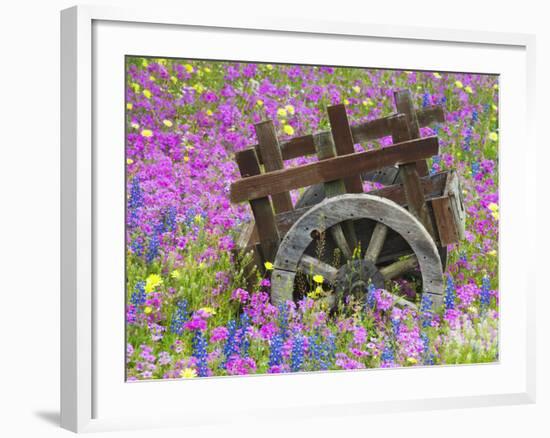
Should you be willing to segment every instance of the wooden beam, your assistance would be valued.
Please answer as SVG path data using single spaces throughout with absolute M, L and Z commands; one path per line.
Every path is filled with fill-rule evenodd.
M 266 172 L 283 169 L 284 167 L 281 152 L 273 123 L 269 120 L 255 124 L 255 129 L 258 140 L 258 145 L 263 158 L 264 166 Z M 289 191 L 287 191 L 272 195 L 272 200 L 275 213 L 279 213 L 292 210 L 293 207 Z
M 410 135 L 409 139 L 420 138 L 420 126 L 418 121 L 417 112 L 414 107 L 411 95 L 409 90 L 399 90 L 394 92 L 394 98 L 396 109 L 398 113 L 405 114 L 409 130 Z M 429 174 L 428 166 L 425 160 L 419 160 L 416 165 L 419 176 L 424 176 Z
M 256 199 L 250 200 L 250 204 L 255 221 L 256 227 L 258 234 L 260 246 L 263 257 L 263 261 L 273 261 L 277 251 L 279 243 L 279 235 L 275 220 L 275 217 L 270 200 L 267 195 Z M 249 149 L 237 156 L 237 161 L 243 182 L 260 175 L 261 171 L 259 163 L 254 149 Z
M 280 142 L 280 147 L 283 161 L 315 154 L 319 145 L 326 143 L 332 143 L 331 131 L 325 131 L 310 135 L 296 137 L 285 142 Z M 363 143 L 391 135 L 391 119 L 396 116 L 394 114 L 382 118 L 354 125 L 350 127 L 354 143 Z M 445 120 L 444 109 L 440 106 L 431 106 L 416 111 L 418 123 L 420 127 L 428 126 L 434 123 L 443 123 Z M 263 158 L 258 145 L 255 145 L 256 150 L 260 163 L 263 164 Z
M 438 140 L 436 136 L 402 142 L 388 147 L 376 150 L 359 152 L 343 156 L 316 162 L 297 167 L 279 170 L 259 175 L 250 176 L 237 181 L 232 184 L 230 190 L 230 198 L 232 203 L 241 202 L 312 185 L 324 182 L 331 181 L 392 165 L 416 161 L 436 155 L 439 151 Z M 256 156 L 254 149 L 249 150 Z
M 342 156 L 355 153 L 354 144 L 347 116 L 346 109 L 344 104 L 340 104 L 336 105 L 330 106 L 327 109 L 331 130 L 337 156 Z M 362 193 L 363 191 L 361 175 L 357 174 L 351 174 L 343 179 L 347 193 Z

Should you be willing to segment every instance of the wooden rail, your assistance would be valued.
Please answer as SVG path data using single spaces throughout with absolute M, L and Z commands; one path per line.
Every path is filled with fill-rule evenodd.
M 311 135 L 307 135 L 294 138 L 285 142 L 280 142 L 281 154 L 284 161 L 303 156 L 316 154 L 319 146 L 328 143 L 333 144 L 331 131 L 325 131 Z M 355 144 L 362 143 L 388 136 L 392 134 L 393 120 L 397 114 L 395 114 L 363 123 L 350 126 L 352 137 Z M 433 123 L 443 123 L 445 120 L 444 110 L 439 106 L 431 106 L 416 111 L 417 122 L 420 127 L 426 127 Z M 254 145 L 260 164 L 263 164 L 263 158 L 259 145 Z
M 282 169 L 262 174 L 246 177 L 233 183 L 230 190 L 230 200 L 235 203 L 262 198 L 267 196 L 312 185 L 335 180 L 397 164 L 413 162 L 431 157 L 438 154 L 439 148 L 437 135 L 403 142 L 381 149 L 354 153 L 308 164 L 299 167 Z

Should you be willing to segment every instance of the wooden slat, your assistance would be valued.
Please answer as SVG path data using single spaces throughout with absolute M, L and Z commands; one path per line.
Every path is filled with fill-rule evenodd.
M 273 261 L 276 254 L 279 243 L 279 235 L 275 220 L 275 216 L 269 199 L 266 195 L 250 201 L 252 212 L 254 217 L 264 261 Z M 242 178 L 242 182 L 259 175 L 261 171 L 259 163 L 254 149 L 250 149 L 236 155 L 237 162 Z
M 267 172 L 283 169 L 284 167 L 281 152 L 273 123 L 269 120 L 255 124 L 255 129 L 258 140 L 258 145 L 263 159 L 264 167 Z M 275 213 L 279 213 L 292 210 L 293 207 L 289 191 L 287 191 L 272 195 L 272 200 Z
M 459 237 L 456 229 L 454 225 L 453 214 L 451 209 L 449 197 L 443 197 L 432 200 L 431 202 L 435 218 L 441 244 L 444 245 L 448 245 L 459 241 Z
M 329 106 L 327 109 L 333 139 L 335 147 L 336 153 L 339 156 L 349 155 L 355 153 L 354 144 L 345 107 L 342 103 L 337 105 Z M 358 174 L 350 174 L 350 176 L 344 178 L 344 183 L 348 193 L 362 193 L 363 191 L 361 176 Z
M 417 163 L 413 162 L 410 162 L 399 165 L 399 177 L 403 186 L 408 208 L 411 213 L 419 219 L 431 236 L 435 238 L 434 230 L 428 207 L 425 198 L 419 174 L 417 170 Z M 399 143 L 411 137 L 410 125 L 408 119 L 395 119 L 394 123 L 394 127 L 392 135 L 393 141 Z
M 335 242 L 342 252 L 343 256 L 348 260 L 352 259 L 353 249 L 357 247 L 357 241 L 353 224 L 350 220 L 344 223 L 336 225 L 330 229 L 331 234 Z M 339 180 L 329 181 L 324 183 L 324 187 L 325 197 L 328 198 L 346 193 L 346 188 L 344 180 L 340 179 Z M 327 144 L 319 145 L 318 154 L 319 161 L 333 158 L 336 154 L 335 147 L 331 144 Z
M 439 150 L 437 136 L 432 136 L 400 143 L 379 150 L 365 151 L 312 163 L 294 168 L 289 168 L 241 179 L 231 184 L 230 195 L 231 202 L 238 202 L 265 197 L 271 194 L 283 192 L 329 181 L 340 179 L 347 176 L 375 170 L 387 166 L 411 162 L 437 155 Z M 254 149 L 250 149 L 256 157 Z M 243 150 L 237 157 L 244 152 Z
M 304 156 L 312 155 L 316 153 L 316 147 L 327 142 L 332 143 L 332 137 L 330 131 L 325 131 L 311 135 L 307 135 L 294 138 L 285 142 L 280 143 L 282 157 L 284 161 Z M 354 143 L 363 143 L 391 135 L 391 120 L 396 114 L 388 116 L 359 124 L 351 125 L 351 131 Z M 441 106 L 431 106 L 416 111 L 418 123 L 420 127 L 428 126 L 434 123 L 443 123 L 445 120 L 444 111 Z M 260 163 L 263 163 L 263 158 L 257 145 L 255 146 Z
M 397 112 L 406 115 L 410 135 L 409 139 L 420 138 L 420 126 L 418 120 L 417 113 L 414 107 L 411 95 L 409 90 L 399 90 L 394 92 L 394 99 Z M 416 163 L 417 171 L 420 176 L 424 176 L 429 173 L 427 164 L 425 160 L 422 160 Z
M 435 198 L 440 197 L 443 192 L 448 172 L 442 172 L 434 175 L 423 177 L 421 183 L 425 198 L 428 200 Z M 276 221 L 280 235 L 284 235 L 296 221 L 301 216 L 309 210 L 310 206 L 301 208 L 288 212 L 282 213 L 276 215 Z M 391 200 L 401 206 L 406 207 L 406 200 L 405 193 L 401 184 L 397 184 L 377 190 L 371 191 L 368 194 L 386 198 Z

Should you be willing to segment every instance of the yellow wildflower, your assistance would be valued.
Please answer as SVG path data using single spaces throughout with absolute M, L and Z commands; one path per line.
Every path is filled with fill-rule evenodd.
M 193 66 L 192 66 L 189 64 L 185 64 L 185 66 L 184 66 L 187 72 L 192 73 L 194 70 Z
M 497 141 L 498 139 L 498 134 L 495 132 L 491 132 L 488 137 L 492 141 Z
M 145 291 L 148 293 L 152 292 L 156 287 L 163 284 L 163 281 L 159 274 L 151 274 L 146 278 Z
M 294 128 L 290 125 L 284 125 L 283 130 L 285 134 L 289 135 L 293 135 L 294 133 Z
M 256 102 L 257 106 L 262 107 L 264 103 L 262 100 L 258 99 Z
M 495 111 L 499 110 L 498 109 L 497 105 L 493 104 L 492 105 L 492 109 Z
M 470 94 L 474 93 L 473 92 L 472 88 L 470 86 L 466 86 L 465 89 L 466 92 Z
M 147 314 L 153 313 L 152 312 L 153 309 L 150 306 L 146 306 L 144 309 L 144 313 Z
M 203 221 L 203 217 L 199 214 L 198 214 L 194 216 L 194 222 L 197 224 L 201 224 Z
M 141 135 L 144 137 L 148 138 L 152 136 L 153 134 L 152 130 L 146 129 L 145 129 L 141 131 Z
M 132 110 L 133 108 L 133 104 L 131 103 L 127 103 L 126 105 L 126 109 L 128 110 Z
M 209 67 L 205 67 L 204 70 L 204 72 L 209 73 L 211 72 L 211 69 Z
M 433 76 L 437 79 L 441 79 L 442 77 L 440 73 L 436 72 L 432 74 L 434 75 Z
M 277 115 L 280 117 L 286 117 L 287 115 L 287 111 L 283 108 L 279 108 L 277 111 Z
M 498 211 L 499 209 L 499 208 L 498 204 L 491 202 L 493 203 L 488 204 L 488 209 L 492 211 L 493 212 Z
M 295 111 L 295 109 L 293 105 L 286 105 L 285 108 L 286 112 L 291 115 L 294 115 Z
M 198 310 L 205 313 L 211 316 L 216 314 L 216 310 L 214 308 L 210 307 L 204 307 Z
M 149 80 L 151 80 L 153 82 L 157 81 L 156 80 L 156 79 L 152 74 L 149 78 Z
M 213 113 L 210 109 L 206 111 L 206 113 L 208 116 L 212 116 L 213 114 Z
M 455 86 L 458 88 L 463 88 L 463 84 L 460 80 L 456 80 L 458 81 L 455 81 Z
M 195 369 L 191 368 L 185 368 L 180 372 L 180 376 L 183 378 L 193 378 L 197 377 L 197 372 Z
M 189 162 L 190 159 L 189 156 L 185 155 L 184 158 L 184 162 Z
M 152 95 L 151 91 L 147 89 L 144 89 L 143 91 L 143 95 L 148 99 L 150 99 Z
M 345 105 L 349 105 L 350 103 L 348 99 L 344 99 L 344 103 Z
M 264 263 L 264 265 L 265 269 L 269 271 L 269 270 L 273 270 L 273 264 L 270 262 L 268 261 Z
M 178 270 L 176 269 L 171 272 L 170 276 L 175 279 L 179 279 L 181 276 L 181 272 Z
M 494 84 L 493 89 L 497 90 L 499 88 L 498 84 Z
M 267 64 L 266 66 L 268 70 L 273 70 L 273 66 L 271 64 Z
M 476 306 L 470 306 L 469 308 L 468 306 L 468 311 L 472 313 L 477 314 L 478 312 L 478 310 Z
M 418 362 L 416 358 L 412 357 L 408 357 L 407 359 L 407 363 L 414 365 L 415 364 Z
M 140 85 L 137 83 L 132 83 L 131 86 L 134 92 L 136 92 L 136 93 L 140 91 Z
M 322 287 L 321 286 L 317 286 L 315 290 L 310 292 L 309 292 L 307 296 L 312 299 L 316 299 L 320 297 L 322 295 L 323 291 Z
M 322 284 L 324 280 L 324 277 L 321 275 L 318 274 L 313 276 L 313 280 L 315 283 Z
M 487 254 L 491 256 L 495 257 L 497 256 L 497 252 L 496 250 L 492 250 L 487 253 Z
M 126 161 L 127 165 L 129 165 L 133 164 L 134 161 L 130 158 L 126 158 L 128 159 Z
M 358 86 L 353 86 L 352 89 L 355 93 L 359 93 L 361 90 L 362 89 Z
M 170 79 L 172 82 L 172 83 L 176 84 L 178 80 L 178 78 L 174 76 L 171 76 Z
M 171 127 L 173 126 L 173 122 L 167 119 L 165 119 L 164 121 L 163 119 L 163 124 L 167 127 Z
M 148 62 L 147 59 L 143 58 L 142 61 L 142 67 L 146 67 L 148 66 Z
M 202 84 L 198 83 L 193 87 L 197 92 L 198 94 L 202 94 L 204 90 L 204 86 Z

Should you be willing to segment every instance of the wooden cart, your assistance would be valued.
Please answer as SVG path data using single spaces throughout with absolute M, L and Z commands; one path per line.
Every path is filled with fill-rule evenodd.
M 266 261 L 273 265 L 271 299 L 275 305 L 300 296 L 299 284 L 307 283 L 307 276 L 323 275 L 324 289 L 330 293 L 325 299 L 332 305 L 345 295 L 365 296 L 369 283 L 382 289 L 386 281 L 411 275 L 411 271 L 419 271 L 423 293 L 429 294 L 436 309 L 443 303 L 445 269 L 448 245 L 463 239 L 465 215 L 459 179 L 453 170 L 429 175 L 426 160 L 439 152 L 438 138 L 434 136 L 420 138 L 420 127 L 444 122 L 444 112 L 438 105 L 415 111 L 410 93 L 405 90 L 394 92 L 396 114 L 350 127 L 344 104 L 327 107 L 331 131 L 298 137 L 279 144 L 272 121 L 265 121 L 255 125 L 258 142 L 256 146 L 237 153 L 236 158 L 242 178 L 231 184 L 231 202 L 250 202 L 254 222 L 246 225 L 236 244 L 240 251 L 252 251 L 252 260 L 247 268 L 256 267 L 262 270 Z M 355 153 L 354 145 L 391 135 L 393 144 L 385 148 Z M 298 167 L 284 168 L 284 160 L 317 154 L 318 161 Z M 363 193 L 365 180 L 381 182 L 384 188 Z M 296 205 L 292 204 L 289 190 L 306 188 Z M 416 306 L 411 300 L 396 296 L 398 304 Z

